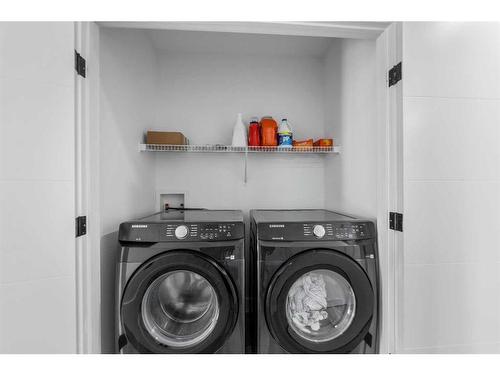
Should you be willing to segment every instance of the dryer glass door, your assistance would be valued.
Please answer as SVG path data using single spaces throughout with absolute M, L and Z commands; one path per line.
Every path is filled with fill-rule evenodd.
M 289 325 L 303 339 L 315 342 L 323 342 L 332 340 L 344 333 L 353 321 L 356 309 L 356 297 L 350 284 L 341 274 L 328 269 L 317 269 L 301 275 L 292 285 L 288 291 L 286 305 L 286 314 Z
M 362 341 L 368 331 L 374 311 L 374 292 L 368 276 L 359 264 L 353 259 L 340 252 L 329 249 L 309 249 L 290 258 L 274 273 L 267 290 L 265 304 L 265 313 L 268 327 L 273 337 L 286 351 L 293 353 L 348 353 Z

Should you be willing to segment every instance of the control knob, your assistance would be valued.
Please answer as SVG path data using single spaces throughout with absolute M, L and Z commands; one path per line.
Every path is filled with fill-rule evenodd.
M 176 238 L 180 239 L 184 239 L 187 235 L 188 234 L 188 230 L 187 226 L 183 225 L 179 225 L 175 230 L 175 234 Z
M 324 237 L 325 233 L 326 233 L 325 229 L 323 225 L 315 225 L 313 228 L 313 235 L 314 233 L 315 237 L 320 238 Z

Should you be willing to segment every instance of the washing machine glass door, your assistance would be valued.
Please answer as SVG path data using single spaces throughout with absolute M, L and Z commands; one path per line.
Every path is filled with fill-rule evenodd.
M 352 350 L 364 337 L 369 327 L 373 313 L 374 293 L 368 277 L 362 268 L 352 259 L 337 251 L 321 249 L 313 249 L 295 256 L 278 270 L 271 281 L 266 297 L 266 319 L 270 330 L 274 337 L 286 351 L 297 353 L 346 353 Z
M 144 325 L 151 336 L 160 343 L 168 346 L 182 348 L 196 345 L 206 339 L 214 329 L 219 316 L 219 304 L 216 291 L 209 281 L 196 272 L 185 269 L 166 272 L 153 281 L 144 294 L 141 311 Z
M 238 296 L 234 284 L 225 270 L 212 259 L 194 251 L 183 250 L 164 253 L 144 263 L 132 276 L 125 289 L 121 303 L 121 318 L 127 340 L 138 352 L 153 353 L 214 353 L 221 347 L 234 328 L 238 315 Z

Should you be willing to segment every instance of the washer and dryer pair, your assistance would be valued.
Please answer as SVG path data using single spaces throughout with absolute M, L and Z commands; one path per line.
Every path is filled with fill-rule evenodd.
M 122 223 L 119 232 L 121 252 L 118 266 L 116 336 L 117 351 L 124 353 L 377 353 L 378 331 L 378 282 L 376 237 L 373 223 L 323 210 L 251 210 L 250 221 L 250 246 L 245 248 L 245 226 L 242 211 L 202 210 L 166 211 L 138 220 Z

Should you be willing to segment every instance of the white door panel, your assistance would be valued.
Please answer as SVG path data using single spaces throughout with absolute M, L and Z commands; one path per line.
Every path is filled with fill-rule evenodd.
M 70 142 L 74 135 L 73 123 L 74 119 L 74 87 L 70 85 L 46 84 L 38 84 L 34 81 L 21 79 L 0 77 L 0 178 L 20 180 L 32 179 L 41 180 L 72 180 L 74 176 L 74 142 Z
M 9 284 L 0 284 L 0 353 L 31 353 L 35 354 L 42 353 L 74 353 L 76 340 L 75 333 L 75 321 L 74 286 L 74 276 L 67 277 L 40 279 L 24 282 Z
M 74 187 L 73 182 L 62 183 L 58 181 L 0 181 L 0 208 L 0 235 L 2 239 L 0 247 L 0 284 L 8 284 L 46 278 L 74 276 L 74 254 L 72 250 L 75 240 L 74 235 L 73 206 L 69 204 L 74 196 Z
M 404 85 L 405 94 L 411 96 L 456 97 L 477 98 L 500 98 L 500 28 L 498 23 L 472 22 L 409 22 L 404 24 L 404 55 L 405 59 L 404 70 L 405 80 Z
M 403 275 L 399 286 L 397 351 L 408 353 L 479 353 L 500 352 L 500 241 L 497 236 L 500 225 L 500 86 L 500 24 L 490 23 L 403 23 L 403 99 L 404 115 L 403 126 L 404 150 L 404 250 L 399 265 Z
M 405 225 L 406 229 L 404 233 L 405 245 L 405 265 L 428 264 L 492 262 L 500 262 L 500 237 L 493 235 L 498 232 L 500 220 L 500 182 L 495 183 L 479 181 L 466 181 L 458 183 L 454 181 L 415 181 L 406 183 L 405 196 Z
M 472 180 L 497 180 L 500 176 L 499 162 L 500 158 L 500 106 L 498 100 L 474 100 L 459 98 L 407 97 L 404 99 L 405 115 L 405 171 L 407 180 L 456 180 L 461 179 Z
M 500 334 L 500 303 L 497 295 L 500 288 L 500 263 L 493 262 L 487 263 L 474 263 L 409 264 L 404 268 L 407 295 L 414 298 L 405 298 L 404 330 L 405 336 L 405 346 L 404 351 L 426 348 L 468 345 L 497 342 Z
M 75 240 L 74 226 L 75 214 L 75 187 L 74 34 L 74 23 L 46 22 L 48 23 L 0 23 L 0 256 L 0 353 L 76 353 Z
M 74 27 L 72 22 L 0 22 L 0 76 L 28 80 L 33 82 L 71 86 L 74 84 L 74 76 L 66 73 L 74 64 Z

